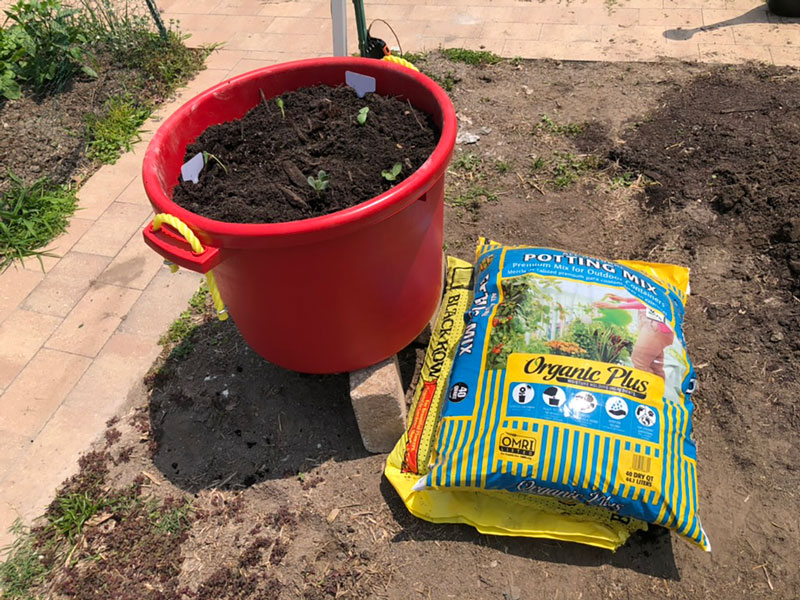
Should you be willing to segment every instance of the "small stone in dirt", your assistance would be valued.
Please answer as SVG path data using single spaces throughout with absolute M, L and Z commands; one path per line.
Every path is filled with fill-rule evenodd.
M 458 133 L 456 140 L 456 144 L 473 144 L 478 142 L 481 136 L 467 131 L 463 131 Z
M 487 135 L 491 133 L 492 131 L 492 129 L 488 127 L 481 127 L 480 130 L 479 130 L 482 135 Z
M 718 358 L 725 360 L 731 359 L 732 358 L 732 354 L 729 350 L 725 349 L 720 349 L 717 353 Z
M 523 84 L 521 87 L 522 88 L 526 95 L 531 95 L 534 93 L 532 89 L 526 85 Z
M 783 333 L 779 331 L 776 331 L 771 334 L 770 341 L 773 343 L 777 343 L 783 341 L 784 337 Z

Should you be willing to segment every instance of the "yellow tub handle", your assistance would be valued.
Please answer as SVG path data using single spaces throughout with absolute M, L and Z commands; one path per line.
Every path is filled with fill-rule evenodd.
M 202 254 L 205 250 L 201 243 L 192 230 L 183 222 L 178 218 L 173 215 L 165 213 L 160 213 L 155 215 L 152 224 L 153 231 L 159 230 L 164 222 L 177 231 L 184 237 L 191 247 L 193 252 L 197 254 Z M 209 270 L 205 275 L 207 286 L 211 295 L 219 320 L 223 321 L 228 318 L 228 314 L 216 283 L 213 271 Z M 174 273 L 179 269 L 178 265 L 169 261 L 165 261 L 169 266 L 171 271 Z
M 390 55 L 385 55 L 382 59 L 390 62 L 404 66 L 413 70 L 419 72 L 419 69 L 410 62 L 398 56 Z

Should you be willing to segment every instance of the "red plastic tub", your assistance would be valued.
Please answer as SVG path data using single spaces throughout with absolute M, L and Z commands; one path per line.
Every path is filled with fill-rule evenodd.
M 454 108 L 446 93 L 425 75 L 387 61 L 357 58 L 322 58 L 274 65 L 227 80 L 190 100 L 164 122 L 149 145 L 144 158 L 143 175 L 145 190 L 155 211 L 175 215 L 192 229 L 207 250 L 198 256 L 167 225 L 155 232 L 149 224 L 143 231 L 146 243 L 162 256 L 186 268 L 203 273 L 213 269 L 222 298 L 247 343 L 266 360 L 292 370 L 314 373 L 332 373 L 356 370 L 386 359 L 407 345 L 422 331 L 434 312 L 441 296 L 444 174 L 453 152 L 457 127 Z M 268 224 L 231 224 L 202 217 L 178 206 L 170 200 L 182 166 L 186 146 L 209 126 L 240 118 L 262 100 L 261 91 L 269 98 L 303 87 L 319 84 L 342 85 L 348 70 L 375 77 L 377 94 L 401 97 L 432 116 L 442 133 L 430 158 L 411 176 L 387 192 L 348 209 L 308 220 Z

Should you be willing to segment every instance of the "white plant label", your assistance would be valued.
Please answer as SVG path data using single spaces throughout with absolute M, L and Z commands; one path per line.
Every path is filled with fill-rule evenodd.
M 346 71 L 345 76 L 346 84 L 355 90 L 359 98 L 363 98 L 366 93 L 372 93 L 376 91 L 376 81 L 374 77 L 369 76 L 354 72 Z
M 203 152 L 197 154 L 184 164 L 181 169 L 181 176 L 184 181 L 190 181 L 196 184 L 198 183 L 200 173 L 204 166 L 204 161 Z

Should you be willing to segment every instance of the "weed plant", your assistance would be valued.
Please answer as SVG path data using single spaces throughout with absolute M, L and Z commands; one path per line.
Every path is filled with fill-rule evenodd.
M 12 173 L 8 173 L 11 184 L 10 188 L 0 199 L 0 272 L 6 269 L 16 259 L 23 259 L 30 256 L 49 256 L 48 252 L 39 250 L 66 229 L 69 218 L 74 212 L 77 201 L 74 188 L 54 185 L 43 177 L 29 186 Z

